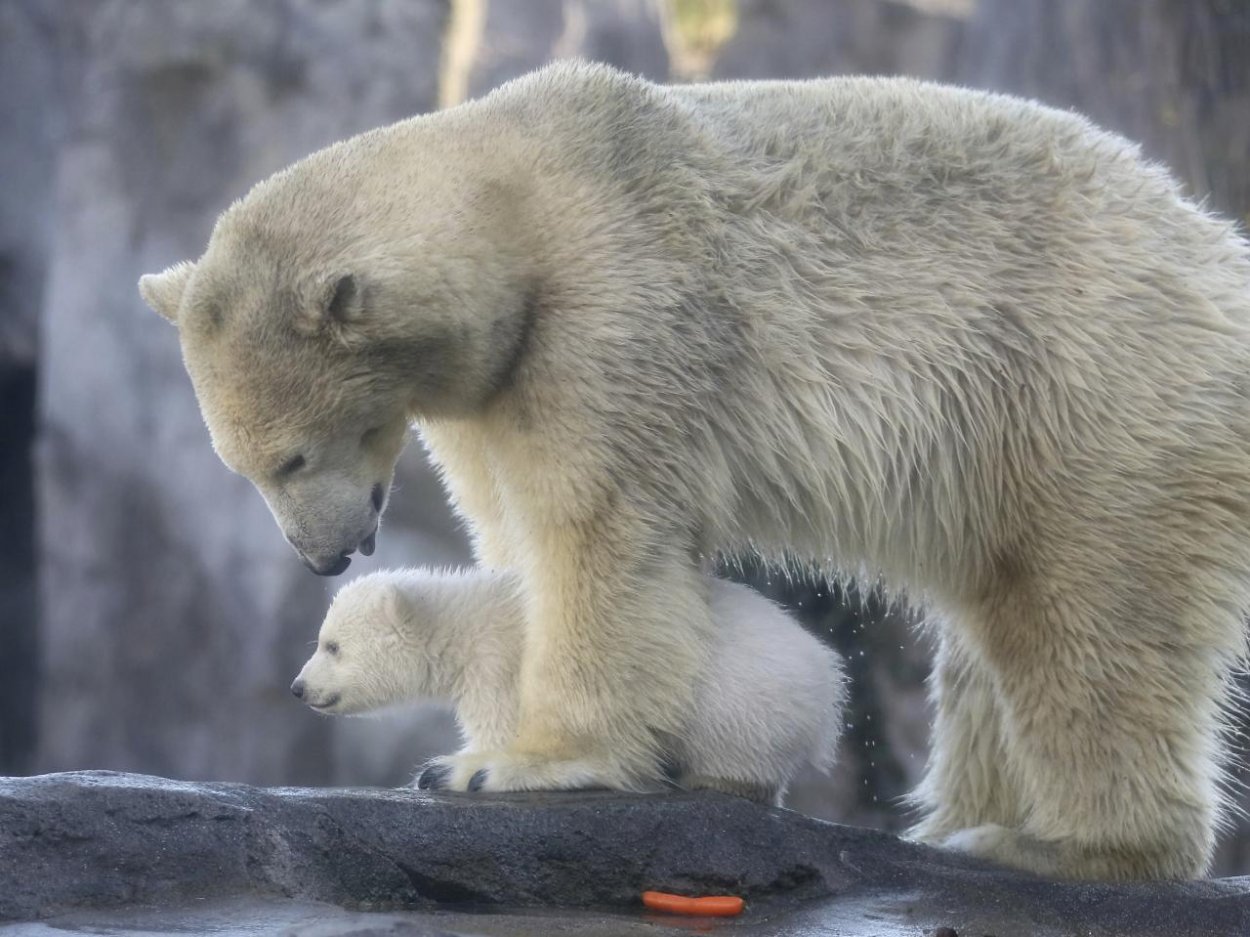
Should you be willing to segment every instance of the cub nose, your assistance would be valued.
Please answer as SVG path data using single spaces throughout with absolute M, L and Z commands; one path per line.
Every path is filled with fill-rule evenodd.
M 303 680 L 298 677 L 292 684 L 290 688 L 293 695 L 297 698 L 302 699 L 305 691 L 305 684 Z

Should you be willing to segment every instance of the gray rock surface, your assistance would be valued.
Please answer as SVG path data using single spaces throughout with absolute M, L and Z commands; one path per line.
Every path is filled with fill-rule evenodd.
M 461 66 L 467 73 L 455 98 L 476 97 L 513 78 L 555 60 L 576 58 L 605 63 L 656 81 L 666 81 L 669 76 L 669 55 L 664 41 L 660 7 L 658 0 L 526 0 L 520 3 L 495 0 L 467 0 L 456 15 L 469 19 Z
M 60 93 L 55 45 L 47 39 L 51 17 L 32 2 L 12 2 L 0 5 L 0 126 L 4 126 L 0 141 L 0 247 L 0 369 L 15 365 L 33 365 L 36 355 L 36 340 L 49 222 L 45 206 L 50 196 Z
M 716 57 L 711 76 L 720 79 L 759 78 L 805 78 L 844 74 L 905 74 L 934 79 L 948 78 L 956 65 L 960 48 L 962 17 L 957 14 L 972 5 L 958 0 L 930 4 L 937 12 L 927 12 L 922 4 L 903 0 L 786 0 L 738 0 L 738 28 Z
M 414 790 L 261 788 L 230 784 L 190 784 L 137 775 L 89 772 L 0 781 L 0 920 L 92 921 L 83 909 L 115 909 L 113 924 L 157 911 L 183 919 L 213 910 L 196 900 L 268 899 L 327 903 L 354 911 L 424 911 L 425 918 L 381 917 L 377 926 L 322 933 L 430 933 L 433 912 L 473 912 L 484 917 L 443 921 L 449 933 L 517 933 L 518 913 L 561 918 L 567 933 L 627 933 L 644 919 L 638 893 L 647 888 L 693 893 L 733 893 L 748 899 L 748 912 L 727 928 L 747 933 L 913 933 L 943 925 L 963 934 L 1233 935 L 1250 932 L 1250 880 L 1120 886 L 1051 883 L 871 832 L 828 823 L 718 795 L 626 796 L 604 792 L 476 797 L 425 794 Z M 577 911 L 619 916 L 620 929 L 605 929 L 603 917 L 578 918 Z M 280 902 L 269 914 L 296 913 Z
M 0 658 L 0 773 L 22 773 L 30 769 L 35 747 L 37 682 L 37 622 L 34 558 L 33 473 L 29 454 L 35 432 L 34 409 L 38 324 L 46 267 L 49 220 L 46 206 L 50 198 L 61 98 L 55 44 L 49 40 L 49 14 L 36 3 L 11 1 L 0 5 L 0 175 L 0 532 L 0 622 L 4 622 L 5 652 Z

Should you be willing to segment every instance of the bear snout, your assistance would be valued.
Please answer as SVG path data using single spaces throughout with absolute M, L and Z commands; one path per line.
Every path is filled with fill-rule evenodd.
M 311 557 L 292 542 L 305 566 L 318 575 L 323 576 L 336 576 L 345 571 L 351 565 L 351 555 L 358 551 L 365 556 L 371 556 L 375 550 L 379 524 L 375 521 L 369 532 L 359 540 L 356 546 L 345 549 L 335 558 L 329 561 Z
M 306 567 L 319 576 L 337 576 L 346 570 L 351 564 L 350 554 L 356 551 L 354 549 L 343 552 L 335 559 L 327 563 L 319 564 L 311 558 L 301 553 L 301 559 Z

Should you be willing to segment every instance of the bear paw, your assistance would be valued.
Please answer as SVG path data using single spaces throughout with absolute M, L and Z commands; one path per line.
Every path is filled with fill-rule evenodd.
M 1063 844 L 1043 840 L 1020 831 L 994 824 L 987 824 L 976 827 L 957 831 L 945 837 L 941 842 L 942 847 L 1048 877 L 1066 877 Z
M 1206 853 L 1202 847 L 1201 832 L 1187 841 L 1182 832 L 1161 838 L 1155 843 L 1106 843 L 1043 838 L 994 824 L 987 824 L 953 832 L 940 842 L 943 847 L 1050 878 L 1104 881 L 1125 881 L 1192 878 L 1203 874 L 1206 867 Z
M 437 757 L 426 764 L 414 782 L 418 789 L 436 791 L 489 792 L 587 789 L 595 788 L 638 789 L 637 783 L 631 781 L 618 766 L 594 758 L 576 759 L 548 759 L 526 753 L 492 752 L 474 752 Z
M 677 781 L 677 786 L 687 790 L 707 790 L 719 792 L 773 806 L 781 806 L 783 788 L 780 783 L 764 780 L 749 780 L 726 778 L 697 774 L 681 775 Z

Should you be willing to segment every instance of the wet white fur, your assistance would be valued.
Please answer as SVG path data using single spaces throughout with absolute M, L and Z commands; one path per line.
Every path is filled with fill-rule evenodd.
M 414 418 L 486 565 L 513 570 L 523 582 L 526 623 L 517 736 L 500 750 L 459 755 L 458 778 L 486 768 L 486 790 L 565 786 L 592 766 L 596 783 L 637 787 L 655 774 L 654 728 L 673 732 L 690 710 L 700 654 L 715 626 L 707 605 L 706 555 L 751 549 L 834 573 L 863 571 L 929 607 L 939 636 L 932 763 L 917 799 L 927 812 L 916 834 L 1048 875 L 1095 878 L 1189 877 L 1206 869 L 1221 808 L 1221 712 L 1244 642 L 1241 618 L 1250 603 L 1250 257 L 1234 227 L 1188 202 L 1165 171 L 1082 118 L 1018 99 L 891 78 L 659 87 L 601 68 L 559 64 L 507 85 L 483 100 L 381 129 L 325 149 L 266 181 L 223 215 L 201 260 L 144 281 L 144 296 L 179 325 L 185 359 L 216 444 L 325 555 L 354 545 L 370 478 L 350 452 L 366 419 L 394 429 Z M 324 473 L 312 462 L 297 489 L 271 473 L 278 457 L 298 447 L 331 446 Z M 328 315 L 324 283 L 345 271 L 361 280 L 360 316 Z
M 452 704 L 465 737 L 465 751 L 492 751 L 507 745 L 516 732 L 524 619 L 518 580 L 509 574 L 476 569 L 457 573 L 406 570 L 378 572 L 355 580 L 337 593 L 320 630 L 317 649 L 299 674 L 305 702 L 324 713 L 353 714 L 420 699 L 438 699 Z M 807 764 L 825 772 L 832 767 L 841 730 L 846 691 L 840 656 L 808 633 L 780 607 L 745 586 L 715 579 L 709 583 L 709 608 L 717 630 L 695 681 L 692 706 L 661 746 L 679 787 L 715 789 L 778 804 L 796 773 Z

